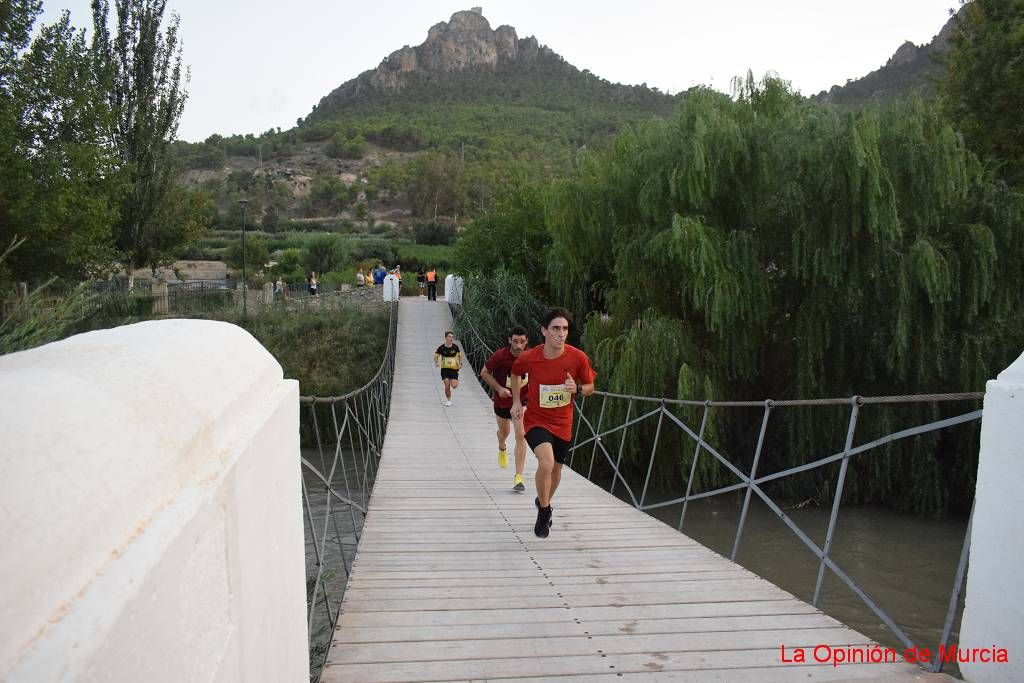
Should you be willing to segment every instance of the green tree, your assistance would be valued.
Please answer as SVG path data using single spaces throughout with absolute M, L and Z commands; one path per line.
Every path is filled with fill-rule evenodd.
M 456 244 L 456 262 L 467 271 L 485 274 L 504 268 L 514 273 L 524 276 L 536 293 L 543 298 L 548 296 L 546 260 L 537 256 L 547 253 L 553 241 L 545 223 L 544 190 L 538 183 L 530 183 L 520 177 L 515 179 L 497 201 L 494 210 L 477 216 L 459 235 Z
M 187 96 L 188 73 L 182 69 L 181 48 L 178 39 L 179 18 L 174 14 L 162 31 L 167 0 L 115 0 L 116 18 L 113 36 L 108 26 L 110 10 L 108 0 L 92 0 L 94 29 L 93 44 L 98 70 L 112 116 L 108 136 L 116 156 L 123 189 L 120 199 L 120 217 L 115 230 L 116 244 L 125 256 L 129 274 L 139 265 L 155 266 L 167 261 L 169 236 L 163 234 L 169 227 L 160 220 L 171 214 L 166 205 L 175 199 L 172 147 Z
M 0 277 L 40 283 L 56 276 L 73 279 L 110 273 L 116 258 L 109 226 L 117 216 L 112 200 L 111 161 L 102 141 L 107 114 L 92 67 L 92 60 L 83 33 L 72 28 L 67 11 L 53 25 L 43 26 L 29 44 L 31 28 L 40 10 L 39 2 L 7 2 L 0 14 L 0 213 L 0 240 L 9 244 L 20 234 L 26 242 L 0 268 Z
M 622 132 L 609 152 L 584 156 L 572 180 L 555 185 L 545 216 L 553 241 L 547 252 L 547 279 L 557 300 L 587 319 L 584 338 L 607 388 L 624 393 L 696 399 L 799 398 L 982 390 L 987 379 L 1017 356 L 1024 345 L 1024 196 L 992 180 L 935 108 L 919 99 L 850 113 L 800 98 L 778 80 L 742 83 L 734 99 L 707 90 L 690 93 L 671 122 L 653 122 Z M 845 489 L 847 501 L 885 501 L 899 507 L 932 512 L 968 507 L 977 450 L 967 429 L 958 435 L 934 434 L 888 446 L 887 454 L 855 463 Z M 803 463 L 810 444 L 823 449 L 843 442 L 845 424 L 813 415 L 795 416 L 766 438 L 764 472 Z M 749 451 L 750 417 L 731 411 L 720 425 L 725 453 Z M 894 432 L 894 411 L 863 411 L 858 435 Z M 829 475 L 821 470 L 804 482 L 778 482 L 783 494 L 808 497 Z M 921 405 L 897 413 L 901 419 L 928 422 L 953 408 Z M 667 458 L 654 467 L 657 477 L 683 477 Z
M 259 272 L 270 259 L 269 252 L 265 243 L 259 237 L 247 236 L 245 240 L 245 255 L 246 275 L 250 278 Z M 242 262 L 242 240 L 231 241 L 225 253 L 224 259 L 227 264 L 240 273 Z
M 951 38 L 951 48 L 946 60 L 946 76 L 940 84 L 940 94 L 944 110 L 964 136 L 969 146 L 981 156 L 990 158 L 996 162 L 1001 177 L 1011 184 L 1018 186 L 1024 185 L 1024 123 L 1020 114 L 1024 109 L 1024 0 L 973 0 L 963 4 L 957 16 L 956 28 Z
M 350 258 L 350 252 L 346 243 L 340 238 L 334 235 L 321 235 L 310 239 L 307 243 L 302 255 L 303 265 L 309 270 L 322 274 L 334 270 Z

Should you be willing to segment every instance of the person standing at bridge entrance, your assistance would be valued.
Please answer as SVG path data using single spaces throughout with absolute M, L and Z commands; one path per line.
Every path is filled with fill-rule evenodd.
M 452 405 L 452 390 L 457 389 L 459 384 L 458 376 L 461 365 L 461 350 L 454 342 L 454 335 L 452 331 L 445 331 L 445 342 L 436 349 L 434 356 L 435 366 L 440 368 L 441 379 L 444 386 L 447 407 Z
M 431 266 L 429 270 L 425 274 L 427 286 L 427 295 L 428 301 L 436 301 L 437 274 L 434 266 Z
M 528 338 L 526 329 L 520 326 L 515 326 L 510 331 L 507 346 L 500 349 L 491 356 L 481 371 L 481 378 L 492 388 L 493 408 L 497 423 L 498 457 L 499 466 L 504 469 L 508 467 L 507 438 L 514 428 L 515 448 L 514 446 L 515 470 L 513 490 L 520 492 L 525 491 L 525 484 L 522 477 L 525 464 L 526 450 L 525 432 L 522 419 L 512 419 L 511 411 L 514 401 L 521 406 L 526 404 L 528 397 L 528 377 L 521 378 L 521 389 L 516 401 L 511 391 L 511 369 L 516 359 L 527 348 Z
M 571 446 L 573 415 L 573 396 L 579 393 L 586 397 L 594 392 L 596 375 L 586 354 L 581 350 L 566 343 L 571 322 L 571 314 L 563 308 L 552 308 L 546 312 L 541 322 L 541 332 L 545 343 L 520 354 L 513 364 L 511 394 L 517 396 L 522 387 L 521 375 L 529 375 L 527 410 L 518 402 L 514 402 L 511 412 L 513 419 L 524 419 L 525 438 L 538 460 L 535 482 L 537 494 L 535 502 L 538 512 L 534 532 L 539 537 L 548 537 L 552 516 L 551 500 L 560 483 L 561 473 Z

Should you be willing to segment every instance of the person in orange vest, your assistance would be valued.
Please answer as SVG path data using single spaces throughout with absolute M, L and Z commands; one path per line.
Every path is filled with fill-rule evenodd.
M 425 275 L 427 286 L 427 296 L 429 301 L 436 301 L 436 296 L 437 274 L 434 266 L 431 266 Z

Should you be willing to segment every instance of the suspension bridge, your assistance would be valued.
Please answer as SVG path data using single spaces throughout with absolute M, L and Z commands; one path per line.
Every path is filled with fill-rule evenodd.
M 467 365 L 451 407 L 445 407 L 432 353 L 457 314 L 465 353 L 477 370 L 490 352 L 461 308 L 415 298 L 388 305 L 389 329 L 383 361 L 366 385 L 341 397 L 304 397 L 267 350 L 240 327 L 209 320 L 159 320 L 89 333 L 0 358 L 0 393 L 11 397 L 0 420 L 2 623 L 0 678 L 13 681 L 146 680 L 360 681 L 578 680 L 948 680 L 940 647 L 955 645 L 961 674 L 972 683 L 1023 680 L 1024 611 L 1018 569 L 1024 562 L 1017 505 L 1024 477 L 1019 445 L 1024 439 L 1024 355 L 987 384 L 985 393 L 751 402 L 684 401 L 598 392 L 578 406 L 571 458 L 554 501 L 554 524 L 547 539 L 534 537 L 533 457 L 527 456 L 526 493 L 512 491 L 512 470 L 498 468 L 492 405 Z M 898 452 L 885 446 L 981 421 L 975 505 L 966 526 L 952 579 L 941 578 L 935 618 L 925 625 L 919 609 L 895 619 L 887 593 L 864 589 L 861 573 L 871 556 L 850 561 L 834 547 L 848 463 Z M 790 407 L 846 415 L 845 438 L 783 471 L 759 469 L 768 425 L 778 429 Z M 744 520 L 756 504 L 818 571 L 789 592 L 734 562 L 757 530 Z M 828 526 L 810 534 L 771 497 L 774 481 L 829 466 Z M 687 536 L 697 502 L 719 495 L 743 506 L 728 524 L 728 546 L 717 554 Z M 704 429 L 717 410 L 756 412 L 749 451 L 728 453 Z M 914 402 L 930 404 L 924 423 L 881 434 L 857 425 L 864 412 Z M 670 458 L 690 471 L 683 491 L 653 490 L 654 458 Z M 824 612 L 837 586 L 869 616 L 855 629 Z M 896 591 L 920 599 L 915 573 L 934 563 L 934 552 L 893 576 Z M 716 488 L 691 485 L 699 461 L 725 473 Z M 647 474 L 641 483 L 620 470 L 625 456 Z
M 527 493 L 512 492 L 511 470 L 497 467 L 495 429 L 490 400 L 466 365 L 451 407 L 446 407 L 432 352 L 453 322 L 447 304 L 402 299 L 396 335 L 378 377 L 362 391 L 336 399 L 304 399 L 315 421 L 315 406 L 330 404 L 334 434 L 321 468 L 306 460 L 307 468 L 332 472 L 318 479 L 339 489 L 328 494 L 338 511 L 346 508 L 366 517 L 360 533 L 353 517 L 358 549 L 352 544 L 334 560 L 343 563 L 348 585 L 340 602 L 320 585 L 331 547 L 329 514 L 315 520 L 307 499 L 307 523 L 313 531 L 320 570 L 314 575 L 310 613 L 311 633 L 323 611 L 331 632 L 320 681 L 379 681 L 676 679 L 730 681 L 846 680 L 923 681 L 921 667 L 904 661 L 868 661 L 874 641 L 640 510 L 644 506 L 624 502 L 566 467 L 554 502 L 554 525 L 548 539 L 534 537 L 533 458 L 527 455 Z M 587 454 L 599 446 L 611 460 L 598 427 L 589 424 L 591 439 L 582 441 Z M 368 430 L 360 425 L 389 404 L 386 432 L 379 422 Z M 372 494 L 357 501 L 352 486 L 373 479 Z M 757 472 L 739 473 L 741 483 L 726 490 L 750 489 Z M 821 565 L 850 580 L 829 557 L 826 544 Z M 487 352 L 467 338 L 461 348 L 472 356 Z M 343 450 L 353 455 L 355 473 L 344 463 Z M 805 652 L 806 662 L 793 661 L 797 650 Z M 960 420 L 979 419 L 980 410 Z

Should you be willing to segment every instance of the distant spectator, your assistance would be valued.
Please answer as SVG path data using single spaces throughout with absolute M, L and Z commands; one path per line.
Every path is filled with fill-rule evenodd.
M 425 286 L 426 276 L 424 269 L 422 265 L 419 265 L 417 271 L 416 275 L 417 283 L 417 287 L 419 291 L 419 296 L 424 296 L 425 292 L 424 291 Z
M 315 271 L 311 271 L 307 279 L 307 284 L 308 292 L 310 296 L 316 296 L 317 292 L 318 284 Z
M 435 267 L 431 266 L 429 270 L 426 272 L 425 276 L 427 284 L 427 296 L 429 301 L 436 301 L 437 275 Z
M 282 295 L 284 288 L 284 284 L 281 276 L 278 276 L 275 282 L 274 281 L 274 286 L 273 290 L 275 295 Z
M 359 268 L 356 277 L 356 285 L 358 288 L 362 288 L 366 286 L 366 277 L 362 268 Z
M 400 265 L 396 265 L 392 273 L 397 277 L 400 282 L 402 278 L 401 267 Z
M 383 285 L 387 272 L 384 267 L 382 261 L 374 268 L 372 272 L 374 285 Z

